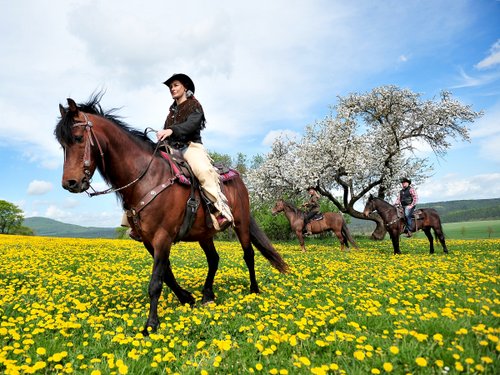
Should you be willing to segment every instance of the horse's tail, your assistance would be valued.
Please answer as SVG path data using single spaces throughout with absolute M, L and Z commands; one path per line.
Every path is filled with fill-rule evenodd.
M 342 219 L 342 225 L 341 232 L 343 236 L 346 240 L 345 239 L 345 244 L 348 248 L 349 246 L 349 241 L 356 249 L 360 249 L 359 248 L 356 242 L 351 235 L 346 223 L 344 219 Z
M 288 265 L 277 251 L 276 251 L 268 238 L 265 233 L 261 230 L 253 217 L 250 217 L 250 238 L 252 243 L 271 264 L 275 268 L 282 273 L 287 273 L 288 269 Z

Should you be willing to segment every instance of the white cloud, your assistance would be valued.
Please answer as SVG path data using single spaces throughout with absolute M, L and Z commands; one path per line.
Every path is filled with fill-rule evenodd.
M 489 174 L 480 174 L 465 178 L 454 174 L 450 174 L 436 178 L 432 178 L 417 187 L 420 200 L 423 202 L 430 202 L 456 200 L 473 199 L 482 199 L 500 197 L 500 173 L 493 173 Z
M 35 180 L 31 181 L 28 187 L 27 193 L 30 195 L 41 195 L 45 194 L 53 189 L 53 187 L 52 183 L 45 181 L 38 180 Z
M 490 68 L 496 65 L 500 64 L 500 39 L 493 44 L 493 45 L 490 49 L 490 53 L 486 58 L 482 60 L 477 64 L 474 66 L 478 69 L 483 69 Z
M 50 205 L 46 210 L 44 216 L 45 216 L 52 219 L 61 221 L 65 221 L 70 218 L 71 218 L 71 214 L 67 211 L 61 209 L 55 205 Z
M 276 139 L 279 138 L 286 138 L 292 140 L 296 139 L 300 139 L 300 134 L 294 131 L 286 129 L 282 129 L 278 130 L 273 130 L 268 132 L 264 139 L 262 143 L 267 146 L 271 146 Z
M 471 135 L 472 141 L 477 143 L 480 148 L 480 156 L 485 159 L 494 161 L 500 164 L 500 100 L 495 105 L 485 110 L 485 115 L 475 123 L 471 130 Z

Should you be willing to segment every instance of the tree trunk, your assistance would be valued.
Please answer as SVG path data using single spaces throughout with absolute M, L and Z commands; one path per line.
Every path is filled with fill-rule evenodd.
M 374 220 L 376 223 L 376 227 L 372 234 L 370 238 L 373 240 L 383 240 L 387 231 L 383 222 L 377 215 L 377 219 L 379 220 Z
M 341 211 L 348 214 L 353 217 L 363 220 L 367 220 L 372 221 L 376 223 L 376 227 L 372 233 L 370 237 L 373 240 L 383 240 L 387 231 L 383 222 L 380 216 L 376 213 L 372 214 L 368 217 L 364 216 L 364 214 L 354 209 L 353 205 L 349 205 L 346 210 Z

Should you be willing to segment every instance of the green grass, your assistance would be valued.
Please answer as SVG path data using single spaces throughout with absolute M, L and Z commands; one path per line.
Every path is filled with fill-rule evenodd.
M 490 220 L 486 221 L 461 222 L 453 223 L 443 223 L 446 238 L 455 239 L 477 239 L 500 238 L 500 220 Z
M 290 273 L 283 275 L 272 269 L 262 256 L 256 254 L 256 273 L 262 294 L 249 294 L 248 276 L 239 243 L 216 241 L 220 264 L 215 280 L 216 303 L 205 306 L 200 305 L 201 291 L 207 270 L 205 256 L 197 244 L 176 243 L 171 252 L 172 269 L 180 285 L 194 293 L 197 303 L 194 308 L 181 306 L 171 291 L 164 287 L 159 309 L 161 326 L 157 333 L 145 339 L 140 333 L 146 319 L 149 299 L 147 292 L 152 260 L 144 248 L 134 241 L 3 236 L 0 256 L 0 373 L 70 374 L 267 374 L 384 374 L 391 369 L 394 374 L 498 374 L 500 370 L 499 294 L 500 240 L 448 240 L 450 255 L 444 255 L 439 247 L 431 257 L 426 239 L 411 239 L 402 245 L 403 256 L 393 256 L 391 241 L 360 241 L 360 249 L 340 253 L 337 243 L 309 241 L 306 254 L 301 252 L 297 243 L 275 243 L 276 247 L 290 266 Z

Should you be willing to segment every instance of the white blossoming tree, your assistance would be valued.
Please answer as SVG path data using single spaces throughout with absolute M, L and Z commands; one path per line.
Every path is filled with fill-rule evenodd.
M 338 99 L 338 104 L 332 106 L 330 115 L 307 127 L 302 139 L 291 139 L 283 136 L 276 139 L 270 151 L 258 168 L 249 171 L 247 177 L 252 193 L 263 200 L 270 201 L 283 197 L 293 197 L 303 193 L 308 186 L 314 186 L 320 194 L 333 202 L 339 211 L 361 219 L 366 219 L 362 213 L 363 198 L 370 192 L 383 199 L 398 189 L 400 177 L 409 177 L 418 183 L 430 175 L 432 168 L 428 159 L 417 156 L 416 149 L 422 145 L 427 145 L 439 157 L 443 157 L 451 145 L 451 139 L 469 141 L 469 130 L 465 124 L 471 123 L 482 114 L 455 100 L 449 92 L 443 91 L 438 99 L 423 101 L 420 94 L 393 85 L 378 87 L 365 94 L 354 93 Z M 379 217 L 370 217 L 378 224 L 372 236 L 375 240 L 383 238 L 385 230 Z

